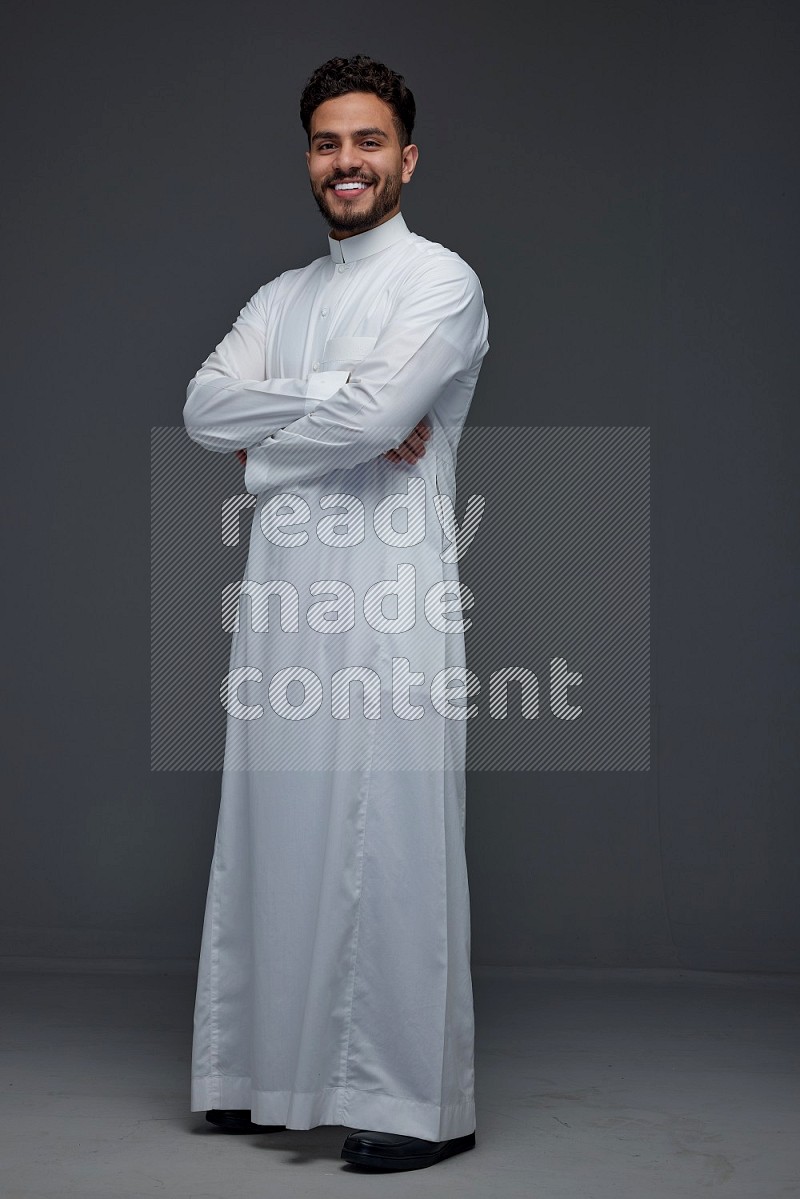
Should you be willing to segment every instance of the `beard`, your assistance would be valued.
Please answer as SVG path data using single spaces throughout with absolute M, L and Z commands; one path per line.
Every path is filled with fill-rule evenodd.
M 312 192 L 323 217 L 334 232 L 354 234 L 365 231 L 377 224 L 387 213 L 397 206 L 400 198 L 402 183 L 399 175 L 387 174 L 384 179 L 382 188 L 377 191 L 375 183 L 371 181 L 373 190 L 372 201 L 368 206 L 357 206 L 355 203 L 332 201 L 340 205 L 335 210 L 329 201 L 330 187 L 326 184 L 318 188 L 311 182 Z

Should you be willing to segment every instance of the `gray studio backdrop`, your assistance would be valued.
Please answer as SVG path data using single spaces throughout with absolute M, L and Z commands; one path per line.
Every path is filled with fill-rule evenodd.
M 457 251 L 479 272 L 490 317 L 490 347 L 470 415 L 469 429 L 516 426 L 649 428 L 652 461 L 650 769 L 474 770 L 468 778 L 467 842 L 472 900 L 474 965 L 680 966 L 714 970 L 797 971 L 797 392 L 796 379 L 797 179 L 794 146 L 796 10 L 780 3 L 534 3 L 523 17 L 516 6 L 263 5 L 232 0 L 228 5 L 6 5 L 4 20 L 5 329 L 6 738 L 0 952 L 7 958 L 188 962 L 197 954 L 219 796 L 218 771 L 150 768 L 150 431 L 181 427 L 186 384 L 253 292 L 274 275 L 325 253 L 326 230 L 308 188 L 297 99 L 309 71 L 332 54 L 371 53 L 404 73 L 418 100 L 419 165 L 402 207 L 410 228 Z

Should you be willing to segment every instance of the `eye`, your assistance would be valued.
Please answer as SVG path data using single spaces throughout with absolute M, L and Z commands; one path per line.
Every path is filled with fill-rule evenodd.
M 367 145 L 378 146 L 376 145 L 380 144 L 373 140 L 367 140 L 362 144 Z

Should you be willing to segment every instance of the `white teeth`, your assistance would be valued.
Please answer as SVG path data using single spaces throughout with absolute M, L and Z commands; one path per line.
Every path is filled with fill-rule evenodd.
M 364 190 L 368 185 L 362 182 L 356 182 L 354 183 L 338 183 L 333 185 L 335 190 Z

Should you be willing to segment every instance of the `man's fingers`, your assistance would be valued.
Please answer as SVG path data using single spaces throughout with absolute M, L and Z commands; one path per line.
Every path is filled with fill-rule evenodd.
M 394 462 L 406 462 L 413 465 L 426 452 L 424 443 L 433 433 L 427 417 L 418 423 L 408 436 L 398 447 L 385 452 L 383 456 Z
M 424 440 L 416 432 L 412 432 L 403 444 L 406 448 L 411 450 L 417 457 L 424 455 L 425 449 Z

